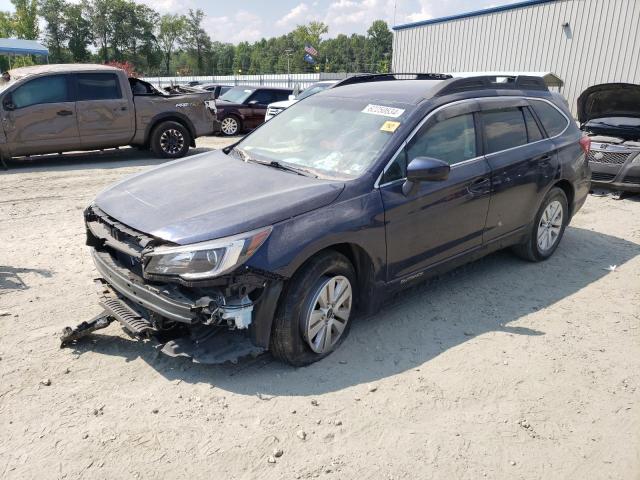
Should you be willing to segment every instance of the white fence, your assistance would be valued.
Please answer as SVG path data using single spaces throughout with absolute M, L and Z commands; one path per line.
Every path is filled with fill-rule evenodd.
M 298 84 L 301 88 L 305 88 L 314 83 L 321 80 L 340 80 L 352 75 L 345 73 L 319 73 L 315 74 L 295 74 L 249 75 L 221 76 L 192 76 L 170 77 L 144 77 L 145 80 L 162 88 L 171 85 L 182 85 L 196 81 L 202 84 L 209 83 L 217 83 L 227 85 L 267 86 L 293 88 Z

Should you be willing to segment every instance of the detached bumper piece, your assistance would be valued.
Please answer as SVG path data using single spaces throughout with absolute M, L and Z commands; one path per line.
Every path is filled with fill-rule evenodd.
M 230 331 L 221 327 L 213 328 L 194 325 L 191 329 L 191 335 L 172 340 L 166 343 L 162 349 L 162 353 L 172 357 L 184 357 L 191 358 L 194 363 L 209 364 L 237 363 L 240 358 L 255 357 L 266 351 L 262 348 L 255 346 L 249 338 L 236 332 Z
M 133 336 L 140 337 L 148 337 L 153 334 L 158 332 L 151 322 L 142 316 L 115 293 L 103 279 L 96 279 L 95 282 L 98 287 L 100 296 L 100 304 L 108 315 L 118 321 L 127 332 Z

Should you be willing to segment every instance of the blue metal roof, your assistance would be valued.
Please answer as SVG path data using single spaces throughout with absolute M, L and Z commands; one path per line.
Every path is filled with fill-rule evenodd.
M 504 5 L 460 14 L 421 21 L 394 26 L 391 28 L 395 31 L 420 26 L 442 23 L 450 21 L 500 12 L 536 5 L 553 2 L 558 0 L 528 0 L 522 2 Z
M 42 55 L 46 56 L 49 54 L 48 49 L 36 41 L 34 40 L 17 39 L 7 38 L 0 38 L 0 55 Z

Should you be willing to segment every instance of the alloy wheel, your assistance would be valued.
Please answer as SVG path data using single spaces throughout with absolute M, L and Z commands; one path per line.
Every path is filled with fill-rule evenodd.
M 329 352 L 341 337 L 348 323 L 353 301 L 353 295 L 350 281 L 345 277 L 340 275 L 327 278 L 315 292 L 310 305 L 310 309 L 304 321 L 303 330 L 305 339 L 312 350 L 317 353 L 322 354 Z
M 163 131 L 160 137 L 160 146 L 162 150 L 166 153 L 171 155 L 175 155 L 182 151 L 184 147 L 185 143 L 184 135 L 180 131 L 176 129 L 168 129 Z
M 563 209 L 562 204 L 556 200 L 549 203 L 545 209 L 540 219 L 537 232 L 537 244 L 538 248 L 542 253 L 547 252 L 555 246 L 559 239 L 562 230 L 563 220 Z
M 232 117 L 228 117 L 224 119 L 223 118 L 221 125 L 221 129 L 225 135 L 234 135 L 237 133 L 238 129 L 238 122 Z

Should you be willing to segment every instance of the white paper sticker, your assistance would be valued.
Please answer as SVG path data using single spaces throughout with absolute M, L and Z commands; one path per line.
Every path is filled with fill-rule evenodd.
M 383 116 L 387 117 L 396 118 L 400 117 L 406 110 L 397 108 L 370 104 L 362 110 L 362 113 L 366 113 L 370 114 Z

